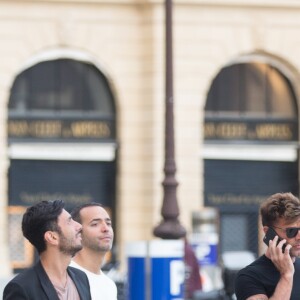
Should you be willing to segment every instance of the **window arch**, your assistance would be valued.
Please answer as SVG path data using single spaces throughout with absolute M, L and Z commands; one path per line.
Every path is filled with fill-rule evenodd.
M 296 101 L 296 97 L 289 81 L 278 69 L 268 64 L 261 62 L 250 62 L 248 63 L 239 63 L 224 67 L 216 77 L 213 82 L 209 91 L 205 108 L 206 112 L 225 114 L 231 113 L 236 116 L 240 117 L 244 116 L 271 117 L 282 117 L 294 119 L 297 115 Z
M 116 133 L 116 112 L 113 94 L 106 76 L 93 64 L 89 62 L 63 57 L 36 62 L 25 69 L 17 76 L 12 86 L 8 105 L 9 109 L 8 132 L 9 144 L 27 141 L 42 142 L 68 142 L 72 141 L 79 142 L 110 142 L 115 143 Z
M 29 113 L 42 110 L 51 113 L 67 111 L 68 112 L 94 113 L 109 116 L 114 115 L 115 111 L 113 97 L 106 78 L 95 66 L 89 63 L 64 58 L 48 61 L 41 62 L 27 69 L 17 76 L 12 87 L 9 102 L 9 110 L 18 113 Z

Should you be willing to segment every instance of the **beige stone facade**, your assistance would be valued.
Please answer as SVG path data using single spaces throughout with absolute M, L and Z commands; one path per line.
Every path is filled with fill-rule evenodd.
M 161 220 L 160 213 L 162 194 L 164 143 L 164 1 L 131 0 L 107 1 L 102 0 L 70 1 L 48 0 L 8 1 L 0 0 L 0 7 L 0 140 L 0 229 L 0 277 L 10 273 L 7 222 L 8 185 L 7 172 L 9 163 L 6 126 L 10 88 L 16 76 L 27 67 L 55 53 L 71 58 L 82 57 L 94 64 L 108 77 L 114 90 L 117 110 L 118 173 L 117 182 L 117 228 L 119 259 L 124 262 L 124 245 L 130 240 L 153 239 L 152 229 Z M 187 230 L 191 230 L 191 213 L 203 206 L 203 111 L 208 90 L 213 79 L 223 66 L 245 55 L 259 50 L 264 52 L 264 57 L 285 62 L 280 65 L 286 67 L 296 83 L 300 65 L 300 5 L 299 1 L 270 0 L 266 1 L 246 0 L 180 0 L 173 1 L 174 79 L 176 156 L 180 220 Z

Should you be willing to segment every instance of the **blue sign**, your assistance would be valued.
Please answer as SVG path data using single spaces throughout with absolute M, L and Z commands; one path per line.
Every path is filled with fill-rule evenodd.
M 183 259 L 184 249 L 184 242 L 179 240 L 155 240 L 148 242 L 144 241 L 129 243 L 126 250 L 128 265 L 128 300 L 184 300 L 184 263 Z
M 196 256 L 201 266 L 208 265 L 217 265 L 218 263 L 218 237 L 217 233 L 210 232 L 208 233 L 194 233 L 190 235 L 189 240 L 194 250 Z

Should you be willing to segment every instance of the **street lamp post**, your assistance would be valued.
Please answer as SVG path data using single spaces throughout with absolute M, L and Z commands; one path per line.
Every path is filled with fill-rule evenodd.
M 186 235 L 186 231 L 180 223 L 178 219 L 179 214 L 179 210 L 176 193 L 178 183 L 175 177 L 176 169 L 175 157 L 174 136 L 173 92 L 173 64 L 172 41 L 172 0 L 165 0 L 165 12 L 166 20 L 165 18 L 166 42 L 165 46 L 166 48 L 166 74 L 165 81 L 166 79 L 165 123 L 165 160 L 164 171 L 165 177 L 162 183 L 163 187 L 163 202 L 161 212 L 163 219 L 158 226 L 155 227 L 153 232 L 155 236 L 165 239 L 178 239 Z

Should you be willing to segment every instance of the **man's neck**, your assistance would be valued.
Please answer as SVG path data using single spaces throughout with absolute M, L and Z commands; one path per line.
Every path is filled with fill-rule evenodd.
M 53 284 L 54 283 L 60 282 L 63 286 L 63 283 L 65 283 L 67 276 L 67 268 L 71 260 L 71 257 L 63 255 L 59 253 L 49 253 L 45 252 L 40 255 L 40 260 L 43 267 L 45 271 Z
M 90 251 L 84 248 L 76 254 L 76 255 L 73 259 L 76 263 L 85 269 L 92 273 L 96 274 L 100 274 L 103 261 L 104 261 L 105 253 L 102 253 Z

